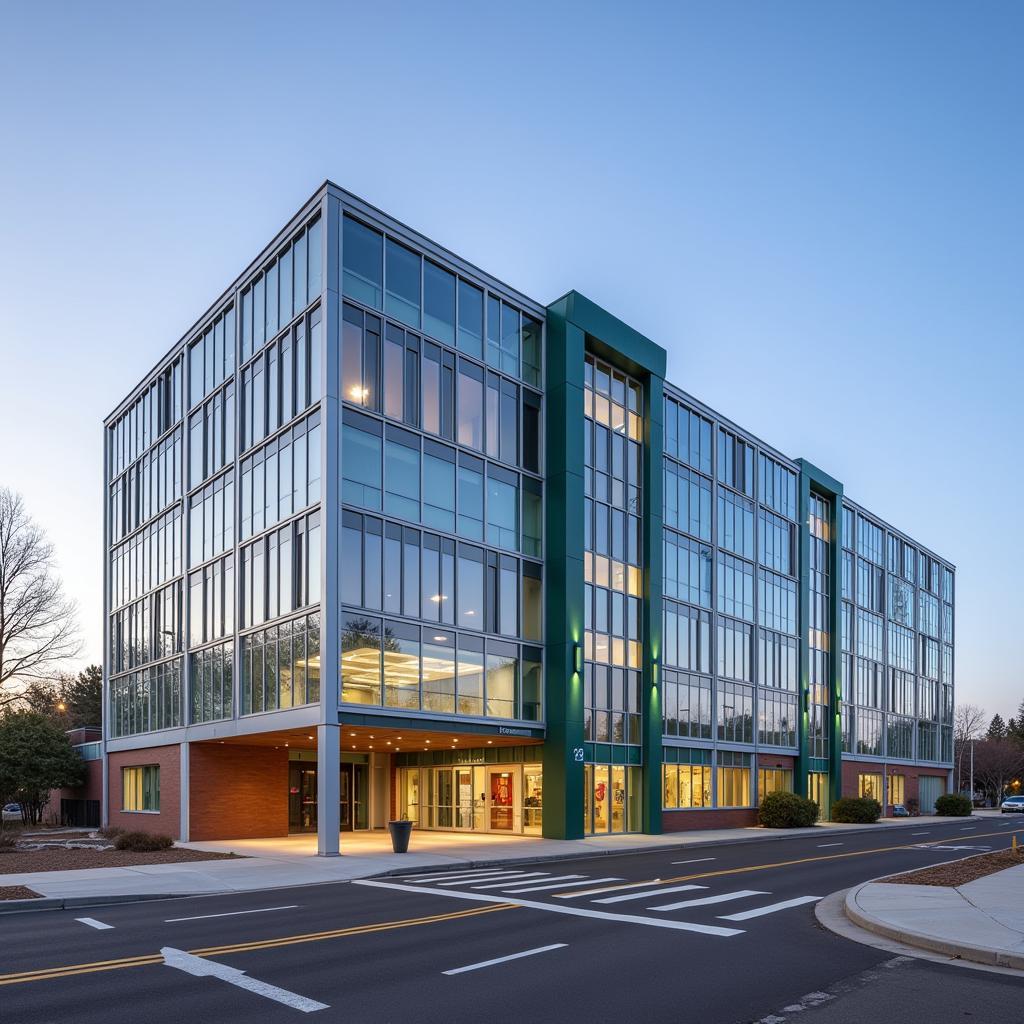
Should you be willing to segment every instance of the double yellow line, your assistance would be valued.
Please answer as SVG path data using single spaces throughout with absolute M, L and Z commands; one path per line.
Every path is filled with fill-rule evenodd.
M 197 956 L 212 957 L 373 933 L 460 919 L 515 908 L 516 904 L 498 904 L 444 914 L 295 935 L 272 939 L 194 949 L 187 952 Z M 163 955 L 156 953 L 110 960 L 40 969 L 0 975 L 0 986 L 47 980 L 120 969 L 163 964 Z

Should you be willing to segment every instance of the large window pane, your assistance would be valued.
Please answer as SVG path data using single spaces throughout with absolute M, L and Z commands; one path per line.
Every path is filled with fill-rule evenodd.
M 380 705 L 381 701 L 381 623 L 379 619 L 357 616 L 345 616 L 342 621 L 342 701 L 347 703 Z
M 425 331 L 446 344 L 453 344 L 455 332 L 455 276 L 428 261 L 424 265 L 424 316 L 423 327 Z
M 457 665 L 457 713 L 464 715 L 481 716 L 484 712 L 484 661 L 482 641 L 472 637 L 460 636 L 459 641 Z
M 419 706 L 419 688 L 420 654 L 419 627 L 395 621 L 385 621 L 383 651 L 384 677 L 384 706 L 417 710 Z
M 486 714 L 490 717 L 515 718 L 518 701 L 518 661 L 516 646 L 494 642 L 488 644 L 487 653 L 486 704 Z
M 478 451 L 482 451 L 484 442 L 483 388 L 483 375 L 480 369 L 466 361 L 460 359 L 459 370 L 457 414 L 458 418 L 457 439 L 459 443 Z
M 460 626 L 479 630 L 483 629 L 484 558 L 482 549 L 460 544 L 458 556 L 458 578 L 457 587 L 458 609 L 458 622 Z
M 373 421 L 347 417 L 342 427 L 342 500 L 366 508 L 381 509 L 381 439 L 378 426 L 375 433 L 368 429 Z
M 421 259 L 419 255 L 388 239 L 386 249 L 386 279 L 387 287 L 385 311 L 410 326 L 418 328 L 420 324 L 420 273 Z
M 422 520 L 424 524 L 450 532 L 455 532 L 455 457 L 454 452 L 426 440 L 424 459 L 424 487 Z
M 422 665 L 422 706 L 425 711 L 447 714 L 455 713 L 456 669 L 454 634 L 437 633 L 428 629 L 424 635 L 427 639 L 423 642 Z
M 477 358 L 482 358 L 483 312 L 483 294 L 481 290 L 464 281 L 460 280 L 458 284 L 458 330 L 457 345 L 460 350 Z
M 389 428 L 385 446 L 385 511 L 411 521 L 418 521 L 420 514 L 420 462 L 419 443 L 415 436 Z
M 382 234 L 345 215 L 343 225 L 343 290 L 346 295 L 360 302 L 378 309 L 382 306 L 382 264 L 383 242 Z
M 458 471 L 458 524 L 457 531 L 459 535 L 468 539 L 483 540 L 484 498 L 483 469 L 484 462 L 460 455 Z
M 487 485 L 487 542 L 515 550 L 518 545 L 518 495 L 517 476 L 495 467 L 489 467 Z

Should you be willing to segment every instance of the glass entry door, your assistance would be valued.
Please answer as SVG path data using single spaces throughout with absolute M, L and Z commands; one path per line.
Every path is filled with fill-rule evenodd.
M 289 832 L 300 833 L 317 831 L 317 804 L 316 767 L 300 763 L 292 763 L 289 767 Z
M 516 830 L 515 813 L 516 792 L 517 788 L 515 772 L 510 768 L 505 770 L 497 769 L 488 769 L 488 827 L 490 831 L 505 832 L 512 832 Z
M 366 829 L 368 825 L 368 765 L 361 763 L 342 763 L 340 773 L 340 808 L 341 830 Z

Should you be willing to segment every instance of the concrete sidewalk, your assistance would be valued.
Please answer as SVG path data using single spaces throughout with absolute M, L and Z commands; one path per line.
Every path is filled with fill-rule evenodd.
M 946 955 L 985 964 L 1024 970 L 1024 869 L 1023 865 L 1006 869 L 956 887 L 869 882 L 850 889 L 846 896 L 845 912 L 853 922 L 875 933 L 902 943 Z
M 451 867 L 495 866 L 527 861 L 560 860 L 760 841 L 764 842 L 810 835 L 826 836 L 841 832 L 899 833 L 905 827 L 950 819 L 888 819 L 871 826 L 826 823 L 807 829 L 767 829 L 754 827 L 653 835 L 618 835 L 566 841 L 537 838 L 421 831 L 413 833 L 410 853 L 399 855 L 392 853 L 387 833 L 344 833 L 341 839 L 341 857 L 323 858 L 316 856 L 316 836 L 292 836 L 275 839 L 180 844 L 192 848 L 241 854 L 238 859 L 12 874 L 0 874 L 0 886 L 24 885 L 48 898 L 102 900 L 250 891 L 289 886 L 317 884 Z M 33 905 L 30 901 L 2 901 L 0 913 Z

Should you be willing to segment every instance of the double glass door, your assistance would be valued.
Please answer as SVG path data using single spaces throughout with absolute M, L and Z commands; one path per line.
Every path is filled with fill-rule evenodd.
M 640 768 L 618 765 L 586 764 L 584 768 L 585 801 L 584 806 L 584 833 L 589 834 L 617 834 L 640 831 Z
M 399 783 L 402 810 L 419 828 L 516 834 L 540 834 L 542 809 L 542 778 L 540 766 L 482 766 L 414 768 L 403 769 Z
M 317 767 L 314 763 L 298 762 L 289 765 L 289 833 L 308 833 L 317 831 Z M 340 830 L 345 831 L 368 828 L 368 795 L 369 765 L 362 763 L 342 763 L 340 770 L 339 782 L 340 816 Z

